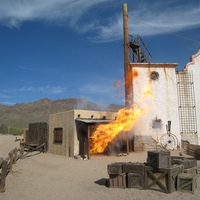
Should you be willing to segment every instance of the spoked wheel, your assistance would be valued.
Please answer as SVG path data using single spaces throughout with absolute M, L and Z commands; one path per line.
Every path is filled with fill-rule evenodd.
M 163 134 L 160 139 L 161 146 L 166 149 L 169 150 L 176 150 L 178 146 L 178 140 L 176 136 L 174 134 L 170 133 L 171 134 Z

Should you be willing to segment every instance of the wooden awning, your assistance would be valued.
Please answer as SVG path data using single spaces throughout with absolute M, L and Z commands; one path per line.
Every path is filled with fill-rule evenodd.
M 76 121 L 78 121 L 88 124 L 100 124 L 109 123 L 115 120 L 113 119 L 114 120 L 108 119 L 91 119 L 77 118 Z

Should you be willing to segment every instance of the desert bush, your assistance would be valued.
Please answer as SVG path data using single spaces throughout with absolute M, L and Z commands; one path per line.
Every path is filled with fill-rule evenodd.
M 25 128 L 21 128 L 9 126 L 4 124 L 0 124 L 0 133 L 3 134 L 7 134 L 18 135 L 22 135 L 23 133 L 23 129 Z

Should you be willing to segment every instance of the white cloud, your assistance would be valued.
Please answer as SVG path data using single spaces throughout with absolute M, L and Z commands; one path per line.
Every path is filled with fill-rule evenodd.
M 114 86 L 115 85 L 109 84 L 98 83 L 94 84 L 89 83 L 80 88 L 79 89 L 82 98 L 85 98 L 100 105 L 103 105 L 107 107 L 110 103 L 111 102 L 115 103 L 116 104 L 122 105 L 125 103 L 123 102 L 124 96 L 117 97 L 118 93 Z
M 7 102 L 0 102 L 0 104 L 11 106 L 12 106 L 17 103 Z
M 129 34 L 134 35 L 138 34 L 144 36 L 154 35 L 163 33 L 162 31 L 154 28 L 153 27 L 159 28 L 164 30 L 168 32 L 174 32 L 200 26 L 199 16 L 200 14 L 200 3 L 198 2 L 192 4 L 191 5 L 189 1 L 188 4 L 180 4 L 183 2 L 181 1 L 174 1 L 161 2 L 157 1 L 159 3 L 150 4 L 150 2 L 146 4 L 143 1 L 142 4 L 136 4 L 132 7 L 128 8 L 128 13 L 129 19 L 128 17 Z M 118 40 L 123 38 L 123 20 L 122 13 L 121 13 L 109 20 L 106 26 L 101 26 L 96 27 L 98 30 L 98 35 L 91 39 L 94 41 L 106 42 Z
M 49 22 L 64 23 L 64 21 L 68 20 L 68 22 L 72 27 L 76 25 L 81 16 L 90 8 L 95 5 L 102 2 L 109 1 L 107 0 L 78 0 L 34 0 L 0 0 L 0 22 L 5 25 L 9 27 L 15 27 L 19 28 L 23 22 L 28 21 L 43 20 Z M 86 26 L 91 27 L 91 24 Z
M 93 41 L 106 42 L 123 39 L 122 7 L 123 1 L 115 0 L 47 0 L 0 0 L 0 23 L 10 27 L 15 27 L 19 28 L 24 21 L 43 21 L 56 24 L 69 26 L 76 31 L 82 33 L 89 31 L 95 35 L 88 38 Z M 177 0 L 159 1 L 161 0 L 145 1 L 127 0 L 129 19 L 129 33 L 134 35 L 138 34 L 142 36 L 160 34 L 163 32 L 132 20 L 134 19 L 150 25 L 170 32 L 174 32 L 198 26 L 200 26 L 199 16 L 200 14 L 200 2 L 195 0 L 187 1 Z M 93 9 L 93 16 L 96 8 L 97 11 L 95 17 L 90 16 L 90 9 Z M 104 3 L 105 7 L 99 9 L 100 4 Z
M 0 94 L 0 98 L 11 98 L 11 96 L 4 95 Z
M 59 86 L 55 86 L 51 87 L 53 86 L 40 87 L 36 88 L 37 87 L 31 87 L 33 86 L 27 87 L 25 86 L 21 88 L 20 87 L 19 91 L 24 92 L 41 92 L 51 94 L 58 94 L 62 93 L 66 91 L 66 88 L 64 87 Z
M 107 86 L 100 84 L 102 85 L 89 84 L 88 84 L 84 85 L 85 86 L 79 88 L 79 89 L 81 93 L 90 94 L 103 94 L 107 93 L 115 91 L 114 90 L 114 86 L 110 85 L 112 86 Z
M 26 67 L 18 66 L 19 68 L 27 70 L 36 71 L 55 71 L 50 69 L 36 68 L 30 68 Z

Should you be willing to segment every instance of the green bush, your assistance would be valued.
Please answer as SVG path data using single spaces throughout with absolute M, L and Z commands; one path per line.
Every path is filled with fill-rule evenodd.
M 0 133 L 3 134 L 7 134 L 18 135 L 22 135 L 23 133 L 24 128 L 20 128 L 16 127 L 8 126 L 4 124 L 1 124 L 0 127 Z

